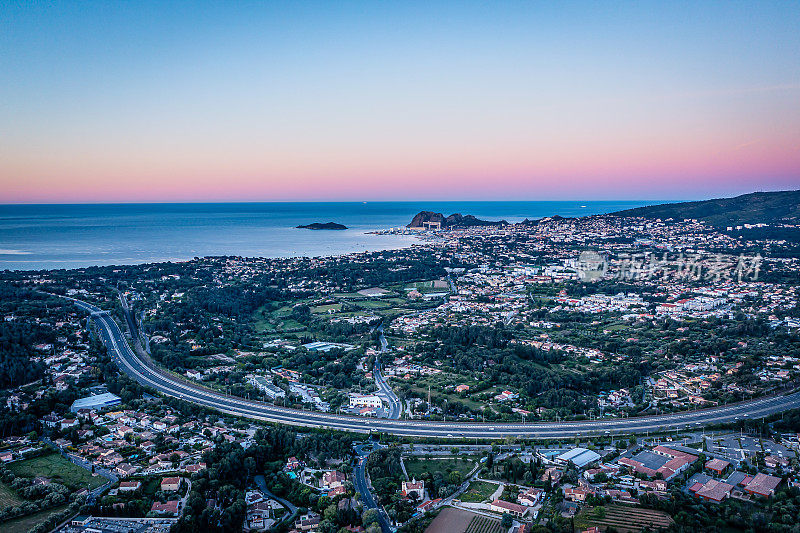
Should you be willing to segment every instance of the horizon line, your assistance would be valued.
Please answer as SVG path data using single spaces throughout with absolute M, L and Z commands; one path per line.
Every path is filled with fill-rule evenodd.
M 49 206 L 70 205 L 74 206 L 85 205 L 186 205 L 217 204 L 269 204 L 312 203 L 338 203 L 342 204 L 351 203 L 355 204 L 380 203 L 467 202 L 494 203 L 558 202 L 649 202 L 670 203 L 704 201 L 717 199 L 734 198 L 751 194 L 766 193 L 796 192 L 800 189 L 788 189 L 766 190 L 760 189 L 747 192 L 730 194 L 716 193 L 680 198 L 665 199 L 648 197 L 638 198 L 616 198 L 610 197 L 590 199 L 577 197 L 563 198 L 515 199 L 476 199 L 464 198 L 446 199 L 424 198 L 391 200 L 383 199 L 338 199 L 334 200 L 314 199 L 271 199 L 257 200 L 231 199 L 203 199 L 130 201 L 100 200 L 52 202 L 38 201 L 0 202 L 0 206 L 13 206 L 30 205 Z
M 300 203 L 359 204 L 414 203 L 422 203 L 426 202 L 437 203 L 471 202 L 482 203 L 520 203 L 543 202 L 587 202 L 591 203 L 604 202 L 655 202 L 668 203 L 701 201 L 715 198 L 709 197 L 696 198 L 672 199 L 644 198 L 638 199 L 624 198 L 584 199 L 578 198 L 546 199 L 535 199 L 527 200 L 511 199 L 507 200 L 501 199 L 447 199 L 369 200 L 213 200 L 137 201 L 124 202 L 116 201 L 55 202 L 0 202 L 0 206 L 78 206 L 101 205 L 187 205 L 220 204 L 294 204 Z M 736 196 L 721 196 L 716 198 L 731 198 Z M 760 192 L 785 192 L 783 191 L 756 191 Z

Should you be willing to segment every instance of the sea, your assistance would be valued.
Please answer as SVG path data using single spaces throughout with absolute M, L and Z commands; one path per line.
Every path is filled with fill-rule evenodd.
M 482 219 L 516 222 L 556 215 L 571 217 L 605 213 L 663 202 L 655 201 L 418 201 L 412 202 L 292 202 L 240 203 L 70 204 L 0 204 L 0 270 L 72 269 L 85 267 L 188 260 L 205 256 L 284 257 L 306 256 L 310 257 L 404 248 L 420 241 L 412 235 L 376 235 L 369 232 L 405 226 L 418 211 L 470 214 Z M 349 228 L 341 231 L 297 229 L 296 226 L 315 222 L 336 222 Z

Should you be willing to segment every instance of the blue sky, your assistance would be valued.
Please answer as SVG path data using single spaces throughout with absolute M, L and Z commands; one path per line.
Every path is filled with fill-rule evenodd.
M 796 2 L 403 2 L 191 3 L 151 2 L 71 2 L 55 4 L 5 3 L 0 6 L 0 136 L 0 201 L 315 199 L 361 199 L 448 198 L 457 187 L 460 198 L 569 198 L 584 190 L 596 197 L 678 198 L 795 187 L 800 183 L 800 5 Z

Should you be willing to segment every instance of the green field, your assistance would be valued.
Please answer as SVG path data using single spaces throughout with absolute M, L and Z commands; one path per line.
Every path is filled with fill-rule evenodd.
M 473 481 L 465 492 L 461 495 L 459 499 L 464 502 L 478 503 L 489 499 L 490 496 L 497 490 L 498 486 L 497 484 L 481 481 Z
M 13 519 L 0 524 L 0 529 L 5 533 L 26 533 L 51 516 L 59 513 L 66 509 L 67 505 L 63 505 L 58 507 L 53 508 L 29 515 Z
M 460 457 L 433 458 L 427 459 L 423 457 L 413 456 L 404 459 L 407 473 L 410 477 L 420 479 L 424 473 L 429 472 L 441 471 L 446 475 L 453 471 L 457 471 L 461 473 L 463 480 L 475 466 L 477 459 L 473 456 L 466 455 L 462 457 L 467 460 L 465 461 Z
M 475 516 L 469 524 L 465 533 L 502 533 L 506 530 L 501 525 L 501 521 L 484 516 Z
M 415 289 L 421 293 L 425 294 L 427 293 L 450 292 L 450 287 L 448 283 L 441 280 L 436 280 L 434 281 L 414 282 L 406 285 L 404 290 L 410 291 Z
M 664 512 L 623 505 L 609 505 L 595 508 L 585 507 L 575 518 L 575 524 L 582 529 L 592 525 L 604 530 L 611 527 L 622 533 L 636 533 L 645 528 L 652 530 L 667 529 L 673 522 L 672 518 Z
M 380 300 L 367 300 L 363 301 L 359 301 L 352 304 L 362 309 L 374 310 L 379 309 L 385 309 L 391 307 L 390 303 Z
M 336 312 L 340 311 L 342 307 L 342 303 L 337 303 L 335 304 L 330 304 L 313 307 L 311 308 L 311 312 L 315 314 L 324 314 L 330 311 L 334 311 Z
M 93 475 L 88 471 L 70 462 L 58 454 L 53 453 L 48 455 L 33 458 L 9 464 L 9 468 L 15 475 L 29 478 L 40 476 L 48 478 L 55 482 L 63 484 L 73 490 L 77 490 L 88 487 L 94 489 L 104 484 L 106 479 L 97 475 Z
M 18 496 L 10 487 L 5 484 L 0 482 L 0 507 L 15 506 L 23 502 L 23 499 Z
M 439 399 L 447 399 L 448 403 L 460 403 L 475 411 L 480 410 L 486 405 L 468 396 L 464 398 L 453 392 L 443 392 L 444 387 L 450 387 L 464 382 L 464 377 L 455 374 L 443 373 L 433 376 L 425 376 L 415 379 L 412 384 L 409 384 L 409 390 L 417 396 L 421 398 L 427 398 L 429 385 L 432 391 L 432 396 L 435 400 L 434 403 L 439 403 Z
M 293 306 L 287 305 L 272 311 L 268 311 L 266 307 L 261 307 L 254 312 L 252 316 L 253 322 L 253 327 L 256 332 L 269 334 L 306 327 L 291 318 Z

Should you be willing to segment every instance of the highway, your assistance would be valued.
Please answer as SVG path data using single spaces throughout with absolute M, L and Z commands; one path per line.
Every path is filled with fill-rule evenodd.
M 378 329 L 380 335 L 379 339 L 381 344 L 380 354 L 376 358 L 373 368 L 373 372 L 375 383 L 379 390 L 379 394 L 384 397 L 389 405 L 388 418 L 393 419 L 399 419 L 402 413 L 402 403 L 385 380 L 382 374 L 382 367 L 381 356 L 388 351 L 388 342 L 385 337 L 382 324 Z
M 381 432 L 412 437 L 498 439 L 509 437 L 556 439 L 617 434 L 641 434 L 688 429 L 698 429 L 706 425 L 760 418 L 800 407 L 800 392 L 755 399 L 750 401 L 707 409 L 652 416 L 565 422 L 519 423 L 438 422 L 430 421 L 386 419 L 369 419 L 348 415 L 298 410 L 228 395 L 206 388 L 160 369 L 147 358 L 138 356 L 132 349 L 115 320 L 106 312 L 88 303 L 72 299 L 80 308 L 92 314 L 112 357 L 120 369 L 135 380 L 162 393 L 230 414 L 247 418 L 296 426 L 331 429 L 360 433 Z

